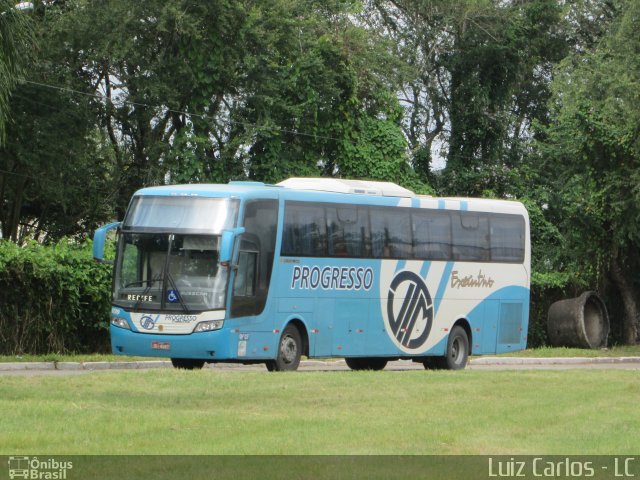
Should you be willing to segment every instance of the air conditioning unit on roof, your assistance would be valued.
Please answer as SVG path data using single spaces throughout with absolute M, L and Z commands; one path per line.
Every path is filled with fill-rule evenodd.
M 283 187 L 300 190 L 309 190 L 339 193 L 375 195 L 395 197 L 415 197 L 414 192 L 391 182 L 385 182 L 361 180 L 352 180 L 333 178 L 290 178 L 277 184 Z

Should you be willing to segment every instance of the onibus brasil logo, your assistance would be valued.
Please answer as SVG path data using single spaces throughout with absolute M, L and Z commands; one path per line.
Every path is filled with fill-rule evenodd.
M 10 456 L 8 460 L 9 474 L 9 478 L 13 480 L 17 478 L 32 479 L 67 480 L 67 471 L 73 469 L 73 462 L 69 461 L 59 461 L 53 458 L 41 459 L 37 457 L 19 456 Z
M 406 351 L 419 351 L 427 341 L 433 324 L 433 305 L 431 296 L 422 278 L 414 272 L 408 271 L 401 271 L 392 279 L 387 298 L 387 321 L 390 333 L 397 343 Z

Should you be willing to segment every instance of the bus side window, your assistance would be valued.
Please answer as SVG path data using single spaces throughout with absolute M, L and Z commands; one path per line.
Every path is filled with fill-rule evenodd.
M 453 260 L 458 261 L 490 261 L 489 228 L 489 221 L 487 215 L 478 213 L 454 212 L 452 217 L 453 255 Z
M 513 215 L 492 215 L 490 219 L 491 225 L 491 257 L 492 261 L 501 262 L 510 262 L 521 263 L 524 259 L 525 231 L 524 218 Z
M 390 208 L 370 208 L 372 254 L 374 258 L 411 258 L 412 252 L 411 217 L 408 209 Z
M 368 223 L 367 209 L 362 207 L 347 206 L 341 205 L 335 207 L 327 205 L 326 209 L 328 233 L 328 244 L 329 256 L 342 257 L 361 258 L 369 256 L 368 251 Z
M 438 260 L 445 261 L 451 259 L 451 218 L 449 214 L 431 211 L 414 211 L 412 216 L 413 222 L 415 253 L 416 258 L 427 260 Z
M 281 254 L 284 256 L 325 256 L 327 251 L 326 247 L 327 241 L 325 210 L 322 206 L 305 204 L 301 204 L 294 202 L 286 202 L 285 207 L 285 213 L 283 237 Z
M 239 253 L 237 270 L 234 285 L 234 296 L 247 297 L 255 295 L 256 272 L 258 252 L 241 251 Z

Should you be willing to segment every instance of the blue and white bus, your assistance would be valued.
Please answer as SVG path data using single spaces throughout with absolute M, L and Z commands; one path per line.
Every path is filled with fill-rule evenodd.
M 110 330 L 114 354 L 171 358 L 175 368 L 200 368 L 207 362 L 265 363 L 270 371 L 296 370 L 302 357 L 344 357 L 350 369 L 383 369 L 389 360 L 408 359 L 425 364 L 425 368 L 464 369 L 469 355 L 515 351 L 526 348 L 530 289 L 530 251 L 528 214 L 521 202 L 420 196 L 391 183 L 319 178 L 293 178 L 272 186 L 254 182 L 231 182 L 226 185 L 188 185 L 145 188 L 135 193 L 122 223 L 109 224 L 95 232 L 94 257 L 102 259 L 107 231 L 118 228 L 119 237 L 115 262 Z

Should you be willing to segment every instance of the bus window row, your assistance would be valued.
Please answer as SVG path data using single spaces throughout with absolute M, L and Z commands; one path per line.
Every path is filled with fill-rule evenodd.
M 523 217 L 518 215 L 480 212 L 452 211 L 391 207 L 357 206 L 340 204 L 299 202 L 287 201 L 285 205 L 283 237 L 281 252 L 282 256 L 365 258 L 520 263 L 524 260 L 525 244 L 525 222 Z

